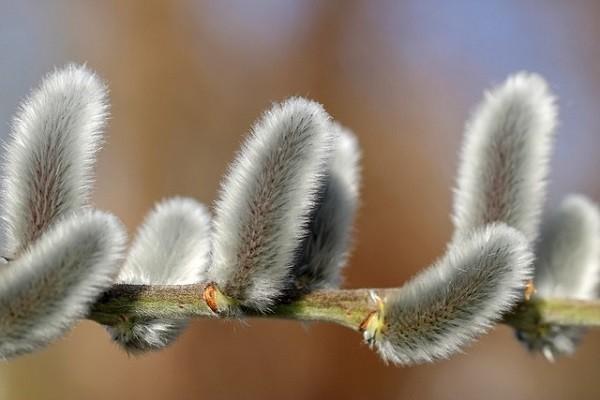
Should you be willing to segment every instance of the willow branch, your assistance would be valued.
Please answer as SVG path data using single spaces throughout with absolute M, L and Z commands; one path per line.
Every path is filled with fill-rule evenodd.
M 203 299 L 204 283 L 195 285 L 173 286 L 114 285 L 94 306 L 88 318 L 106 325 L 113 325 L 126 319 L 181 318 L 224 318 L 212 311 Z M 362 325 L 377 307 L 371 298 L 371 292 L 383 298 L 396 289 L 352 289 L 350 290 L 336 290 L 318 291 L 305 296 L 292 303 L 277 306 L 269 314 L 262 314 L 246 309 L 242 315 L 236 315 L 235 318 L 270 318 L 328 322 L 338 324 L 359 332 Z M 512 313 L 505 316 L 502 322 L 522 330 L 532 330 L 547 324 L 600 327 L 600 301 L 584 301 L 560 299 L 535 299 L 521 303 Z

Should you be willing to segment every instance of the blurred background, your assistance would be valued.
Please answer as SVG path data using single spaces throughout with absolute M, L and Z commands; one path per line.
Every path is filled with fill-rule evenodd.
M 515 71 L 526 70 L 543 73 L 559 97 L 561 123 L 552 162 L 548 207 L 555 206 L 567 192 L 582 192 L 600 202 L 600 112 L 600 1 L 356 1 L 282 0 L 260 1 L 94 1 L 12 2 L 0 0 L 0 118 L 4 137 L 19 102 L 47 71 L 71 61 L 85 62 L 110 83 L 112 110 L 108 141 L 99 158 L 95 204 L 120 216 L 132 233 L 156 200 L 173 195 L 192 196 L 210 205 L 215 200 L 220 179 L 249 126 L 269 104 L 295 94 L 319 100 L 334 117 L 356 132 L 364 151 L 363 203 L 358 220 L 356 244 L 346 275 L 346 287 L 397 286 L 441 255 L 451 234 L 451 194 L 464 121 L 484 90 Z M 361 398 L 394 399 L 600 399 L 600 331 L 589 332 L 576 355 L 553 364 L 529 354 L 516 342 L 510 329 L 502 325 L 451 360 L 409 368 L 386 366 L 353 332 L 333 325 L 251 320 L 246 324 L 196 320 L 176 344 L 162 352 L 133 359 L 116 348 L 100 325 L 84 321 L 65 339 L 43 351 L 0 365 L 0 399 L 195 399 L 199 398 L 292 399 Z

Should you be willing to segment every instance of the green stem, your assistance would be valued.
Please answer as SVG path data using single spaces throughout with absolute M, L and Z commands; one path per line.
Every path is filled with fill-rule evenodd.
M 175 286 L 115 285 L 95 304 L 89 318 L 105 325 L 114 325 L 126 319 L 167 318 L 171 319 L 184 318 L 223 318 L 211 310 L 203 299 L 204 283 L 195 285 Z M 236 314 L 235 318 L 270 318 L 328 322 L 338 324 L 357 331 L 362 330 L 362 325 L 373 312 L 377 310 L 377 304 L 371 299 L 371 293 L 383 298 L 395 289 L 354 289 L 350 290 L 336 290 L 318 291 L 305 296 L 292 303 L 277 306 L 270 313 L 261 314 L 251 310 L 244 310 L 241 316 Z M 549 324 L 600 327 L 600 301 L 584 301 L 560 299 L 536 299 L 522 303 L 502 321 L 518 329 L 526 330 L 541 324 Z

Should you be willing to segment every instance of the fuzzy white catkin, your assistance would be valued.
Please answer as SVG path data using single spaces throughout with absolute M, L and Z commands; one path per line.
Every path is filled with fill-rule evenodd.
M 57 221 L 39 238 L 35 241 L 15 260 L 0 266 L 0 358 L 6 359 L 41 348 L 65 334 L 79 319 L 85 317 L 91 305 L 105 289 L 111 286 L 118 272 L 126 239 L 124 231 L 120 223 L 115 217 L 98 211 L 82 210 Z
M 570 195 L 563 201 L 558 209 L 552 213 L 542 227 L 541 239 L 537 248 L 534 283 L 536 290 L 536 296 L 543 298 L 558 298 L 588 300 L 599 298 L 598 287 L 600 279 L 600 213 L 595 204 L 582 195 Z M 545 331 L 536 335 L 520 332 L 519 337 L 532 350 L 541 351 L 550 361 L 559 355 L 573 353 L 584 331 L 582 328 L 572 327 L 551 326 Z
M 159 203 L 146 219 L 140 228 L 117 280 L 119 283 L 157 285 L 183 285 L 197 283 L 204 280 L 204 274 L 208 266 L 210 251 L 210 216 L 203 205 L 190 198 L 172 198 Z M 112 338 L 130 353 L 137 353 L 164 348 L 175 340 L 187 325 L 188 320 L 152 319 L 148 320 L 129 320 L 107 328 Z
M 542 227 L 541 239 L 537 248 L 534 280 L 537 296 L 549 298 L 565 298 L 585 300 L 593 299 L 598 297 L 598 284 L 600 280 L 600 215 L 597 207 L 592 201 L 581 195 L 570 195 L 564 200 L 556 211 L 552 213 Z
M 466 128 L 455 194 L 453 221 L 455 228 L 455 239 L 474 228 L 493 222 L 503 222 L 523 232 L 526 238 L 532 242 L 537 238 L 540 217 L 544 199 L 549 160 L 556 125 L 557 113 L 555 100 L 546 83 L 539 75 L 522 72 L 509 77 L 504 83 L 486 94 L 484 101 L 476 108 Z
M 408 364 L 428 362 L 451 356 L 486 330 L 518 301 L 527 279 L 531 278 L 531 265 L 533 257 L 526 240 L 520 232 L 503 224 L 493 224 L 472 231 L 451 245 L 442 259 L 426 270 L 420 273 L 393 294 L 384 299 L 383 308 L 380 314 L 382 329 L 376 332 L 366 332 L 365 338 L 375 345 L 384 360 L 399 364 Z
M 268 310 L 289 284 L 296 253 L 306 232 L 306 228 L 330 153 L 333 136 L 328 115 L 318 103 L 299 98 L 292 98 L 282 103 L 274 105 L 255 125 L 224 180 L 216 207 L 212 265 L 208 272 L 208 279 L 217 284 L 222 291 L 241 305 L 263 311 Z
M 12 258 L 20 252 L 57 218 L 86 204 L 90 191 L 95 155 L 102 141 L 102 133 L 108 112 L 106 88 L 96 75 L 83 66 L 69 65 L 48 75 L 23 103 L 13 122 L 11 136 L 4 149 L 4 174 L 2 184 L 2 217 L 6 226 L 4 250 L 3 255 Z
M 360 181 L 360 149 L 356 138 L 352 132 L 334 122 L 331 129 L 336 133 L 331 158 L 328 165 L 322 188 L 308 228 L 308 233 L 303 243 L 299 260 L 294 269 L 294 286 L 291 291 L 291 297 L 310 292 L 317 289 L 338 287 L 341 281 L 341 271 L 346 262 L 351 241 L 352 225 L 358 204 Z

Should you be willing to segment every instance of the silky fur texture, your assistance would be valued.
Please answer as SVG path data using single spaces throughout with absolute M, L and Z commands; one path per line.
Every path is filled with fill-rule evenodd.
M 12 258 L 38 237 L 52 222 L 62 215 L 86 205 L 89 195 L 96 152 L 100 146 L 108 110 L 106 88 L 96 75 L 83 66 L 70 65 L 48 75 L 23 103 L 13 122 L 11 136 L 4 149 L 4 175 L 2 185 L 2 215 L 6 229 L 3 255 Z
M 535 296 L 543 298 L 557 298 L 589 300 L 598 298 L 598 286 L 600 279 L 600 214 L 596 205 L 585 197 L 580 195 L 569 195 L 542 226 L 541 239 L 537 248 L 534 284 L 536 291 Z M 518 332 L 518 337 L 533 351 L 540 351 L 548 359 L 552 361 L 556 356 L 573 353 L 585 329 L 574 327 L 552 326 L 535 333 Z
M 197 283 L 204 280 L 204 275 L 209 263 L 210 247 L 210 216 L 203 205 L 190 198 L 173 198 L 159 203 L 143 223 L 131 248 L 118 278 L 118 283 L 155 285 L 183 285 Z M 161 349 L 172 343 L 187 325 L 188 320 L 152 319 L 150 320 L 129 320 L 115 326 L 107 328 L 112 338 L 131 354 Z
M 293 285 L 289 292 L 288 296 L 292 298 L 320 289 L 338 287 L 341 282 L 341 271 L 347 261 L 351 241 L 352 225 L 358 204 L 360 181 L 360 151 L 358 143 L 353 133 L 334 122 L 331 128 L 336 135 L 334 147 L 318 198 L 317 205 L 313 211 L 307 235 L 300 250 L 299 260 L 293 270 L 294 278 Z
M 98 211 L 82 210 L 58 220 L 39 238 L 35 241 L 15 260 L 0 266 L 0 358 L 6 359 L 42 348 L 63 335 L 81 318 L 85 317 L 91 304 L 113 283 L 122 261 L 122 253 L 126 240 L 123 228 L 115 217 Z
M 472 231 L 450 246 L 443 258 L 414 278 L 384 300 L 380 316 L 381 321 L 380 328 L 370 339 L 384 360 L 399 364 L 408 364 L 428 362 L 449 357 L 485 331 L 520 299 L 526 282 L 531 276 L 532 254 L 523 235 L 516 230 L 503 224 L 493 224 Z
M 523 232 L 526 238 L 533 242 L 538 234 L 540 216 L 545 196 L 545 183 L 557 117 L 555 100 L 546 83 L 539 75 L 522 72 L 509 77 L 506 82 L 487 93 L 484 100 L 476 109 L 466 128 L 455 194 L 453 221 L 455 228 L 455 239 L 474 228 L 493 222 L 502 222 Z
M 299 98 L 292 98 L 280 104 L 276 104 L 256 123 L 224 180 L 216 206 L 212 264 L 207 274 L 209 280 L 217 284 L 221 291 L 240 305 L 262 311 L 267 311 L 288 286 L 297 251 L 302 242 L 330 154 L 333 135 L 328 115 L 318 103 Z

